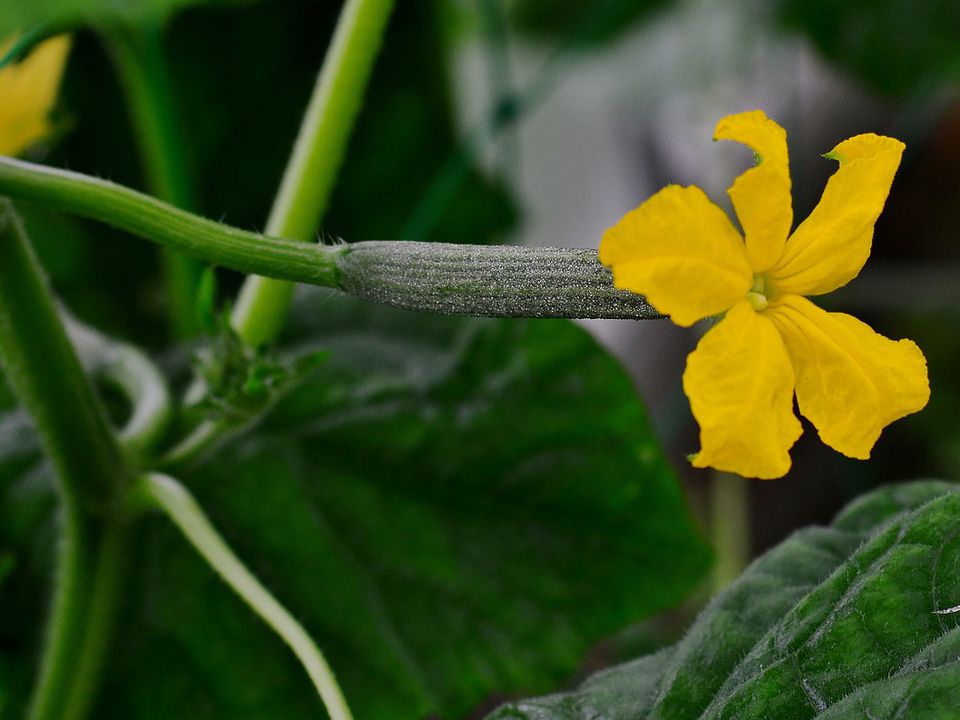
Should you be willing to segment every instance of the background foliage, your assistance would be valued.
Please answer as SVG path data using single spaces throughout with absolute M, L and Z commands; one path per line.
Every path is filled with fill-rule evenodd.
M 283 345 L 292 357 L 320 350 L 330 357 L 254 431 L 181 474 L 240 553 L 314 634 L 330 658 L 359 717 L 464 716 L 494 692 L 546 690 L 568 675 L 593 644 L 637 619 L 680 602 L 703 574 L 709 560 L 626 374 L 585 332 L 566 322 L 511 322 L 421 317 L 305 292 Z M 316 696 L 286 650 L 163 521 L 155 520 L 136 538 L 136 563 L 96 712 L 98 717 L 308 717 L 317 714 Z M 241 8 L 199 8 L 175 18 L 166 36 L 189 165 L 197 177 L 197 208 L 241 227 L 256 227 L 265 217 L 324 48 L 309 28 L 332 28 L 336 8 L 274 2 Z M 396 236 L 457 146 L 443 67 L 441 21 L 430 4 L 399 7 L 323 232 L 355 238 Z M 0 598 L 0 715 L 14 718 L 22 711 L 40 639 L 57 524 L 50 476 L 25 416 L 12 409 L 2 417 L 0 553 L 4 581 Z M 65 303 L 90 322 L 153 347 L 163 347 L 164 313 L 153 248 L 111 230 L 29 207 L 27 225 Z M 45 161 L 142 186 L 136 148 L 107 56 L 94 33 L 79 35 L 64 92 L 63 138 Z M 517 216 L 504 190 L 467 165 L 455 191 L 446 196 L 425 239 L 494 242 Z M 190 348 L 165 350 L 165 369 L 179 386 L 188 380 Z M 226 291 L 237 282 L 224 274 Z
M 566 322 L 457 320 L 386 311 L 315 291 L 303 292 L 281 346 L 284 360 L 321 350 L 327 359 L 246 437 L 236 439 L 183 475 L 234 547 L 328 650 L 358 717 L 476 717 L 505 696 L 552 692 L 598 662 L 643 654 L 675 636 L 688 615 L 631 630 L 598 651 L 595 645 L 651 614 L 676 606 L 704 575 L 709 559 L 673 473 L 679 467 L 688 495 L 703 503 L 704 477 L 689 473 L 682 456 L 696 447 L 690 417 L 675 402 L 660 412 L 656 431 L 622 368 L 582 330 Z M 933 717 L 952 697 L 955 617 L 931 615 L 952 593 L 956 498 L 950 485 L 927 483 L 874 493 L 844 512 L 831 527 L 803 531 L 763 558 L 711 604 L 681 643 L 592 679 L 571 694 L 517 704 L 495 717 L 634 717 L 639 706 L 663 717 L 774 712 L 769 704 L 742 704 L 745 697 L 790 701 L 782 717 L 853 717 L 863 709 L 886 718 L 904 697 L 906 716 Z M 347 159 L 319 235 L 326 239 L 396 238 L 489 243 L 522 236 L 529 218 L 515 181 L 484 163 L 484 143 L 522 128 L 575 66 L 611 52 L 622 77 L 651 72 L 617 56 L 638 37 L 651 46 L 698 12 L 699 3 L 658 0 L 421 2 L 399 2 Z M 952 230 L 960 219 L 960 122 L 954 99 L 960 47 L 952 36 L 957 9 L 943 0 L 836 3 L 780 1 L 731 3 L 752 22 L 746 48 L 784 38 L 801 43 L 856 93 L 878 93 L 886 104 L 870 129 L 897 131 L 911 148 L 876 233 L 875 260 L 896 272 L 864 294 L 865 318 L 889 335 L 915 337 L 929 358 L 934 391 L 930 409 L 887 432 L 873 463 L 861 465 L 824 451 L 808 428 L 790 480 L 752 487 L 754 548 L 772 546 L 799 525 L 826 521 L 844 502 L 882 482 L 925 474 L 957 477 L 960 461 L 955 408 L 960 401 L 956 372 L 956 249 Z M 0 10 L 0 36 L 19 27 L 53 29 L 79 21 L 59 114 L 59 135 L 36 158 L 144 189 L 147 183 L 105 35 L 132 27 L 162 28 L 182 155 L 193 180 L 193 208 L 246 229 L 263 224 L 339 8 L 332 3 L 171 0 L 122 2 L 5 3 Z M 314 717 L 317 699 L 287 652 L 161 519 L 151 519 L 137 536 L 134 568 L 96 717 Z M 49 475 L 29 422 L 0 385 L 0 718 L 19 717 L 32 681 L 49 590 L 57 522 Z M 176 388 L 189 383 L 191 357 L 204 341 L 172 346 L 155 248 L 107 228 L 23 205 L 32 238 L 64 304 L 88 323 L 154 350 Z M 456 44 L 477 35 L 486 47 L 508 48 L 508 34 L 549 56 L 530 82 L 496 88 L 473 133 L 457 120 Z M 690 179 L 668 161 L 684 149 L 655 127 L 677 124 L 675 106 L 656 107 L 654 83 L 637 81 L 638 114 L 613 117 L 612 126 L 646 126 L 622 151 L 657 184 Z M 675 103 L 716 119 L 696 102 L 725 98 L 721 81 L 682 95 L 693 64 L 657 63 Z M 812 203 L 823 183 L 793 160 L 799 203 Z M 679 55 L 694 58 L 723 27 L 692 32 Z M 846 118 L 819 117 L 803 128 L 837 134 Z M 649 343 L 632 352 L 675 365 L 665 346 Z M 231 296 L 240 279 L 220 270 L 220 302 Z M 946 290 L 935 298 L 929 291 L 931 263 Z M 840 675 L 829 668 L 857 660 Z

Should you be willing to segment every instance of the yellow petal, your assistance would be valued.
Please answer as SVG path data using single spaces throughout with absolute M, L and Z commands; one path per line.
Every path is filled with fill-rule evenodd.
M 700 428 L 701 452 L 692 460 L 695 467 L 713 467 L 745 476 L 769 479 L 783 476 L 790 468 L 789 449 L 801 434 L 801 426 L 793 411 L 794 375 L 790 359 L 778 332 L 765 314 L 757 313 L 744 301 L 733 307 L 722 321 L 705 335 L 688 358 L 682 384 Z
M 6 65 L 0 72 L 0 155 L 16 155 L 35 142 L 43 138 L 49 131 L 48 115 L 54 104 L 70 45 L 70 36 L 61 35 L 42 42 L 21 63 Z
M 884 205 L 905 146 L 899 140 L 873 134 L 864 134 L 845 140 L 825 156 L 838 161 L 841 166 L 829 180 L 818 205 L 787 241 L 783 256 L 771 274 L 771 279 L 780 293 L 815 295 L 826 293 L 844 285 L 858 274 L 870 253 L 874 225 Z
M 844 454 L 855 458 L 866 459 L 884 427 L 895 420 L 922 409 L 930 398 L 926 362 L 921 350 L 910 340 L 893 341 L 878 334 L 864 323 L 846 314 L 826 312 L 800 296 L 788 296 L 775 302 L 768 314 L 781 333 L 792 361 L 796 377 L 798 403 L 801 413 L 812 421 L 824 442 Z
M 714 140 L 731 140 L 745 144 L 755 152 L 758 164 L 738 177 L 728 191 L 745 234 L 746 250 L 754 272 L 760 273 L 769 271 L 780 258 L 792 225 L 791 182 L 789 174 L 786 135 L 785 130 L 761 111 L 757 110 L 725 117 L 719 122 L 714 133 Z
M 599 260 L 612 269 L 615 287 L 643 294 L 659 312 L 669 315 L 677 325 L 689 326 L 698 320 L 724 311 L 744 298 L 752 283 L 752 271 L 746 256 L 742 239 L 724 212 L 710 201 L 700 188 L 671 185 L 661 190 L 605 232 L 599 247 Z

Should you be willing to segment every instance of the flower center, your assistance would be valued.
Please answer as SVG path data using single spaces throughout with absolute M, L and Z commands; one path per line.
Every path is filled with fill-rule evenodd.
M 746 296 L 748 301 L 755 311 L 761 311 L 767 308 L 768 304 L 768 291 L 766 279 L 763 275 L 757 273 L 754 277 L 753 283 Z

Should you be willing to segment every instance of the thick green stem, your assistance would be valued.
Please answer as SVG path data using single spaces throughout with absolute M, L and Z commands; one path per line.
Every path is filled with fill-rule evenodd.
M 300 131 L 265 229 L 266 234 L 301 241 L 313 240 L 328 201 L 351 134 L 393 5 L 393 0 L 347 0 L 342 12 L 301 126 Z M 245 282 L 233 311 L 232 322 L 237 332 L 247 343 L 256 346 L 273 341 L 280 332 L 293 292 L 292 284 L 260 277 L 251 277 Z
M 145 238 L 178 249 L 208 262 L 246 272 L 340 289 L 363 298 L 413 310 L 480 316 L 649 319 L 660 317 L 640 295 L 614 288 L 610 272 L 599 263 L 595 251 L 584 249 L 514 247 L 392 241 L 369 241 L 331 247 L 266 237 L 206 220 L 121 186 L 82 175 L 0 157 L 0 192 L 39 201 L 47 206 L 105 222 Z
M 9 202 L 0 200 L 0 357 L 8 380 L 35 422 L 56 471 L 63 497 L 71 504 L 77 504 L 94 513 L 108 512 L 122 491 L 126 464 L 106 417 L 62 324 L 50 289 L 20 223 Z
M 162 42 L 162 27 L 149 26 L 115 28 L 105 37 L 124 89 L 149 189 L 156 196 L 182 209 L 189 210 L 193 207 L 195 193 L 186 161 L 184 134 L 179 121 L 178 105 Z M 195 304 L 201 268 L 195 261 L 176 252 L 165 250 L 162 257 L 174 330 L 179 337 L 186 337 L 196 333 Z
M 45 648 L 28 720 L 82 720 L 87 717 L 96 692 L 112 628 L 115 608 L 124 563 L 123 552 L 126 525 L 123 519 L 92 518 L 70 507 L 66 507 L 52 612 L 48 628 Z
M 333 258 L 344 249 L 272 238 L 237 229 L 196 216 L 149 196 L 115 184 L 80 174 L 7 158 L 0 157 L 0 194 L 38 201 L 49 207 L 100 221 L 192 256 L 208 264 L 225 266 L 246 273 L 256 273 L 331 287 L 335 287 L 335 268 Z
M 81 519 L 80 537 L 65 539 L 70 549 L 64 568 L 72 580 L 57 592 L 44 661 L 28 720 L 84 720 L 88 715 L 96 694 L 109 641 L 112 634 L 116 604 L 123 570 L 126 523 L 124 519 Z
M 85 590 L 89 587 L 90 569 L 90 540 L 82 515 L 73 504 L 64 505 L 51 614 L 46 630 L 47 636 L 29 713 L 28 720 L 51 720 L 60 716 L 66 707 L 66 699 L 71 693 L 71 684 L 68 675 L 74 649 L 81 644 L 85 629 L 86 611 Z
M 0 200 L 0 359 L 7 378 L 26 410 L 31 414 L 57 476 L 63 521 L 52 613 L 29 720 L 81 720 L 87 713 L 99 676 L 112 615 L 112 606 L 121 563 L 122 499 L 129 486 L 131 472 L 59 318 L 55 301 L 22 227 L 9 201 Z
M 138 496 L 148 504 L 164 512 L 215 571 L 288 645 L 302 664 L 327 709 L 331 720 L 350 720 L 351 713 L 334 675 L 322 653 L 302 625 L 270 593 L 247 568 L 221 537 L 187 489 L 175 479 L 152 472 L 140 478 L 138 485 Z

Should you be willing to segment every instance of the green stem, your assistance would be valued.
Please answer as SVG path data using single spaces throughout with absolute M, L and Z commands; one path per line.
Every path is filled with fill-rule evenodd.
M 47 636 L 29 713 L 28 720 L 45 720 L 59 717 L 66 706 L 66 699 L 71 693 L 71 683 L 68 677 L 74 649 L 81 645 L 86 616 L 86 591 L 89 586 L 90 570 L 90 556 L 88 533 L 80 513 L 73 504 L 65 504 L 63 526 L 58 553 L 51 616 L 46 630 Z
M 46 644 L 28 720 L 83 720 L 88 714 L 97 689 L 112 628 L 124 561 L 125 522 L 85 517 L 74 509 L 67 507 L 51 618 L 47 632 Z
M 256 273 L 331 287 L 336 287 L 334 257 L 345 249 L 272 238 L 237 229 L 199 217 L 144 194 L 112 183 L 69 171 L 60 170 L 0 156 L 0 193 L 39 201 L 51 209 L 57 209 L 100 221 L 192 256 L 208 264 L 225 266 L 246 273 Z
M 363 298 L 413 310 L 480 316 L 650 319 L 660 317 L 640 295 L 614 288 L 610 272 L 599 263 L 595 251 L 585 249 L 491 246 L 393 241 L 370 241 L 332 247 L 266 237 L 206 220 L 124 187 L 71 172 L 49 168 L 7 158 L 0 158 L 0 192 L 42 202 L 46 206 L 105 222 L 145 238 L 179 249 L 208 263 L 252 273 L 340 289 Z
M 714 471 L 710 480 L 710 526 L 713 548 L 716 556 L 713 570 L 712 589 L 715 595 L 740 576 L 750 560 L 750 539 L 749 492 L 748 481 L 738 475 Z
M 190 467 L 192 463 L 209 454 L 222 444 L 227 442 L 236 433 L 242 432 L 245 428 L 225 421 L 209 420 L 204 420 L 157 461 L 157 467 L 166 470 L 177 470 Z
M 53 296 L 19 220 L 9 202 L 0 199 L 0 362 L 14 391 L 35 422 L 45 451 L 55 469 L 64 517 L 51 618 L 29 718 L 33 720 L 80 720 L 86 715 L 100 675 L 121 563 L 122 521 L 113 520 L 121 513 L 121 504 L 131 472 L 61 322 Z
M 104 410 L 95 395 L 61 321 L 50 289 L 18 218 L 9 202 L 0 198 L 0 358 L 9 381 L 25 407 L 32 416 L 56 471 L 62 495 L 68 504 L 78 504 L 91 513 L 108 512 L 122 491 L 126 462 L 109 426 Z
M 149 189 L 156 196 L 182 209 L 192 209 L 195 195 L 184 149 L 185 144 L 174 89 L 163 47 L 161 26 L 116 27 L 106 36 L 126 97 Z M 178 253 L 167 250 L 162 256 L 174 330 L 178 337 L 187 337 L 196 333 L 195 303 L 201 268 L 196 262 Z
M 162 440 L 172 418 L 172 400 L 165 378 L 146 354 L 134 346 L 112 340 L 66 314 L 65 321 L 69 337 L 76 347 L 85 368 L 90 375 L 107 382 L 118 388 L 130 404 L 130 413 L 124 425 L 117 430 L 118 440 L 139 458 L 147 456 Z
M 265 234 L 307 242 L 313 239 L 326 207 L 353 128 L 393 5 L 393 0 L 347 0 L 344 7 L 304 117 L 301 128 L 265 229 Z M 232 324 L 240 336 L 250 345 L 257 346 L 275 340 L 283 324 L 293 292 L 292 284 L 260 277 L 250 277 L 242 288 L 233 311 Z
M 210 522 L 196 501 L 184 486 L 173 478 L 155 472 L 140 477 L 138 484 L 139 496 L 150 505 L 164 512 L 202 556 L 221 577 L 289 646 L 305 669 L 326 708 L 331 720 L 348 720 L 352 717 L 347 703 L 332 671 L 320 650 L 300 623 L 270 593 L 247 568 L 226 543 Z

